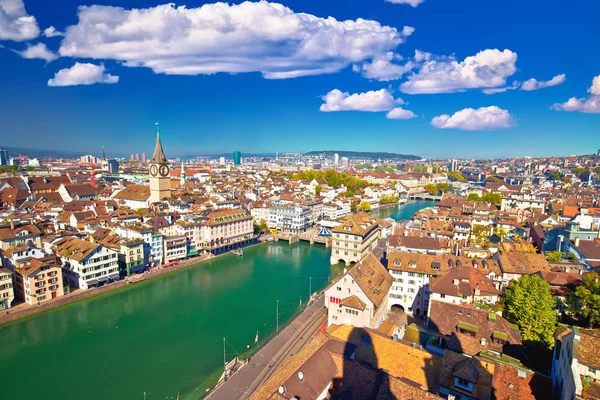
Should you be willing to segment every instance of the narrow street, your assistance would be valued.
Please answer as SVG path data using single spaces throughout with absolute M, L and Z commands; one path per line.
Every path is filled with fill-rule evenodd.
M 324 298 L 322 294 L 315 299 L 311 305 L 256 354 L 250 360 L 248 364 L 243 367 L 220 386 L 208 395 L 207 399 L 216 400 L 247 399 L 253 392 L 263 384 L 282 366 L 298 352 L 305 344 L 309 342 L 321 324 L 326 314 L 324 307 Z

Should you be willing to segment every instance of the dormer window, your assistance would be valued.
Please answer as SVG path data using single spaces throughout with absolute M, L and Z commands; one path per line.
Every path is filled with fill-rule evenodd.
M 401 266 L 401 264 L 402 264 L 400 260 L 395 260 L 394 263 L 395 266 Z
M 412 268 L 416 268 L 417 265 L 416 262 L 412 261 L 410 262 L 409 263 L 409 267 Z
M 507 334 L 503 332 L 495 331 L 494 331 L 492 335 L 493 342 L 496 344 L 500 345 L 504 345 L 507 341 Z
M 351 229 L 351 227 L 349 226 L 344 226 L 344 230 L 346 231 L 350 231 Z
M 431 264 L 432 270 L 439 271 L 440 269 L 440 263 L 438 262 L 432 262 Z

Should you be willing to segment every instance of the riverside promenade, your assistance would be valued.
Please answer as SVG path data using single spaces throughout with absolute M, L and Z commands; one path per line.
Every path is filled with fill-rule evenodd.
M 246 399 L 263 384 L 280 368 L 288 361 L 305 345 L 310 341 L 319 328 L 326 315 L 324 307 L 324 296 L 321 292 L 306 309 L 253 356 L 244 366 L 210 392 L 205 398 L 212 400 Z

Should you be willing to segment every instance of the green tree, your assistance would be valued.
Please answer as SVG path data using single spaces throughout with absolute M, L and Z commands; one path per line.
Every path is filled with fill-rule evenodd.
M 389 166 L 385 168 L 385 172 L 388 173 L 394 173 L 395 171 L 395 169 L 393 167 Z
M 315 192 L 316 196 L 320 196 L 322 189 L 323 188 L 322 185 L 318 184 L 315 187 Z
M 553 334 L 556 323 L 556 316 L 555 309 L 556 301 L 550 292 L 550 288 L 549 284 L 537 275 L 525 275 L 517 280 L 512 282 L 505 295 L 505 303 L 507 311 L 507 319 L 512 322 L 518 325 L 522 337 L 525 344 L 531 345 L 547 349 L 551 348 L 554 342 Z
M 496 192 L 490 192 L 485 194 L 481 197 L 481 201 L 489 203 L 496 205 L 500 205 L 502 201 L 502 197 L 500 193 Z
M 452 171 L 447 174 L 448 178 L 452 181 L 465 182 L 467 182 L 466 178 L 458 171 L 454 170 L 456 171 Z
M 590 328 L 600 323 L 600 275 L 597 273 L 590 273 L 583 275 L 582 285 L 578 286 L 573 294 L 567 297 L 567 303 L 569 311 L 573 312 L 578 318 Z
M 399 200 L 399 195 L 395 194 L 391 194 L 393 195 L 382 195 L 380 199 L 380 203 L 383 204 L 388 204 L 397 203 Z
M 477 202 L 481 201 L 481 197 L 476 193 L 470 193 L 467 198 L 468 201 L 477 201 Z
M 428 184 L 424 186 L 424 190 L 425 190 L 431 195 L 436 195 L 438 192 L 438 190 L 436 186 L 432 184 Z
M 437 191 L 443 193 L 445 193 L 449 191 L 450 189 L 450 185 L 446 183 L 438 183 L 436 186 Z
M 557 171 L 553 171 L 549 174 L 549 178 L 554 181 L 557 181 L 561 179 L 561 176 L 559 172 Z
M 357 210 L 360 211 L 365 211 L 365 212 L 370 210 L 371 208 L 371 207 L 370 203 L 365 201 L 361 201 L 359 205 L 357 206 Z
M 256 221 L 253 222 L 254 234 L 263 233 L 267 231 L 268 227 L 266 221 L 262 220 L 261 221 L 257 223 Z
M 546 253 L 546 257 L 549 262 L 560 262 L 562 259 L 564 253 L 559 251 L 550 251 Z
M 357 213 L 358 209 L 359 202 L 355 200 L 354 199 L 351 203 L 351 212 L 355 213 L 356 211 Z

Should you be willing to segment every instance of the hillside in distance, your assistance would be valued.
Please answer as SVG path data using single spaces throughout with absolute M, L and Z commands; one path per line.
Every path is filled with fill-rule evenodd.
M 305 153 L 304 155 L 309 156 L 322 156 L 331 157 L 337 153 L 341 157 L 346 157 L 350 159 L 367 159 L 369 158 L 375 160 L 379 159 L 386 160 L 419 160 L 423 158 L 415 155 L 408 155 L 395 153 L 385 152 L 372 152 L 350 151 L 336 151 L 328 150 L 326 151 L 313 151 Z

